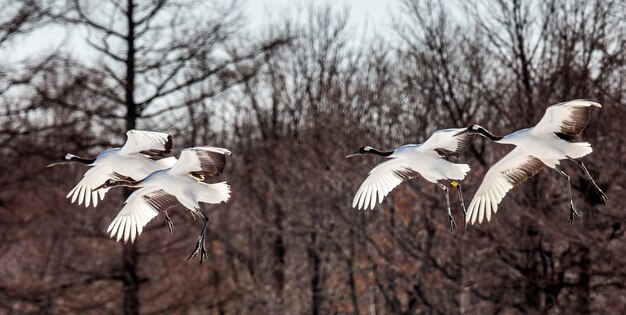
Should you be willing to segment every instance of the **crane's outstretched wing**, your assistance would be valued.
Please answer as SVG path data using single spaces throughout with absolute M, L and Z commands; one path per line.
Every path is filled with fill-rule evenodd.
M 455 135 L 467 129 L 465 128 L 450 128 L 436 131 L 425 142 L 420 145 L 420 150 L 433 150 L 442 156 L 448 157 L 452 156 L 459 157 L 468 149 L 476 135 L 471 133 L 466 133 L 456 136 Z
M 226 163 L 225 155 L 232 155 L 229 150 L 221 148 L 204 146 L 206 147 L 196 147 L 184 149 L 181 153 L 177 162 L 168 172 L 173 175 L 184 175 L 189 174 L 199 178 L 220 175 L 224 170 Z
M 89 207 L 91 203 L 95 208 L 99 201 L 104 199 L 106 192 L 108 192 L 109 188 L 98 189 L 94 191 L 94 189 L 102 185 L 109 179 L 122 180 L 135 180 L 134 178 L 130 178 L 117 173 L 110 167 L 105 165 L 97 165 L 91 167 L 83 176 L 83 177 L 75 187 L 67 194 L 66 198 L 72 198 L 71 203 L 78 201 L 78 205 L 81 205 L 84 200 L 85 207 Z M 172 167 L 176 162 L 176 158 L 172 157 L 169 157 L 154 161 L 159 168 L 163 169 Z
M 382 202 L 383 198 L 398 185 L 404 181 L 418 176 L 419 174 L 408 165 L 407 161 L 401 157 L 397 157 L 383 162 L 379 164 L 370 171 L 368 176 L 358 190 L 353 200 L 352 207 L 359 209 L 373 209 L 377 202 Z
M 67 194 L 66 198 L 72 197 L 71 204 L 78 200 L 78 206 L 85 202 L 85 207 L 89 207 L 91 202 L 95 208 L 99 200 L 103 200 L 108 188 L 98 190 L 94 191 L 94 189 L 101 185 L 109 179 L 120 179 L 109 167 L 101 165 L 90 167 L 90 169 L 83 175 L 83 177 L 75 187 Z
M 122 239 L 125 243 L 129 241 L 134 242 L 136 238 L 141 234 L 146 224 L 153 218 L 158 215 L 159 211 L 165 211 L 179 203 L 175 196 L 171 195 L 160 189 L 153 187 L 145 187 L 137 190 L 131 194 L 125 202 L 124 206 L 109 226 L 107 230 L 111 238 L 116 237 L 117 242 Z
M 129 130 L 127 133 L 127 141 L 121 149 L 119 153 L 124 154 L 140 153 L 146 155 L 152 159 L 157 160 L 163 158 L 172 151 L 172 137 L 166 133 L 147 131 Z
M 489 169 L 477 191 L 468 207 L 466 222 L 473 224 L 477 221 L 481 224 L 485 216 L 488 222 L 491 217 L 491 212 L 496 213 L 499 204 L 509 190 L 525 181 L 529 178 L 533 176 L 545 166 L 543 162 L 536 158 L 527 154 L 521 148 L 515 148 L 509 153 Z
M 571 141 L 581 134 L 586 127 L 590 119 L 591 106 L 594 106 L 599 108 L 603 107 L 599 103 L 583 100 L 572 100 L 572 101 L 561 103 L 548 107 L 544 115 L 537 125 L 531 129 L 530 133 L 537 134 L 548 134 L 553 133 L 564 140 Z

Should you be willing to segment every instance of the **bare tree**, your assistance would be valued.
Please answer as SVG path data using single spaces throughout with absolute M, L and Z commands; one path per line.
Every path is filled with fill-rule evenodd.
M 136 3 L 132 0 L 123 2 L 112 1 L 90 8 L 87 2 L 77 0 L 69 3 L 66 12 L 51 13 L 51 16 L 72 25 L 81 25 L 89 29 L 88 44 L 105 58 L 94 68 L 89 69 L 100 75 L 102 82 L 91 85 L 88 80 L 83 87 L 125 111 L 114 109 L 105 115 L 113 115 L 115 120 L 124 122 L 124 129 L 128 130 L 136 128 L 138 120 L 154 119 L 187 107 L 192 107 L 236 84 L 240 80 L 237 76 L 229 75 L 229 67 L 245 62 L 273 48 L 276 42 L 246 48 L 244 54 L 227 48 L 230 38 L 236 30 L 238 14 L 235 8 L 237 1 L 222 5 L 216 2 L 203 5 L 192 2 L 157 1 L 149 3 Z M 125 245 L 121 263 L 125 313 L 136 315 L 139 311 L 139 287 L 141 278 L 138 273 L 140 255 L 134 245 Z M 210 18 L 198 19 L 193 10 L 210 10 Z M 176 105 L 167 105 L 173 100 L 181 98 L 184 91 L 186 100 Z M 123 24 L 106 17 L 123 16 Z M 105 16 L 101 18 L 101 12 L 105 12 Z
M 276 41 L 249 45 L 235 49 L 230 48 L 231 38 L 238 28 L 236 2 L 227 4 L 162 1 L 138 4 L 133 1 L 100 3 L 89 3 L 76 0 L 61 7 L 35 8 L 34 12 L 71 27 L 80 26 L 87 30 L 87 44 L 102 57 L 90 64 L 78 62 L 68 58 L 54 58 L 41 74 L 32 76 L 24 85 L 33 97 L 8 108 L 5 132 L 7 140 L 24 147 L 26 141 L 16 141 L 16 131 L 10 131 L 11 125 L 27 130 L 31 139 L 44 133 L 56 141 L 76 139 L 80 146 L 67 145 L 46 151 L 41 145 L 36 148 L 48 153 L 43 156 L 51 160 L 65 150 L 109 147 L 119 142 L 121 137 L 95 136 L 103 130 L 114 132 L 136 128 L 139 119 L 144 126 L 156 126 L 153 122 L 166 115 L 175 115 L 185 109 L 201 105 L 208 99 L 232 87 L 249 75 L 253 75 L 253 71 L 235 75 L 232 70 L 271 50 L 283 41 Z M 81 261 L 67 261 L 61 268 L 65 273 L 93 275 L 83 281 L 85 285 L 99 286 L 101 282 L 119 281 L 123 286 L 124 312 L 136 314 L 140 309 L 139 286 L 148 280 L 139 273 L 142 252 L 132 245 L 126 245 L 121 260 L 118 264 L 100 270 L 82 266 Z M 65 120 L 64 124 L 54 123 L 40 125 L 34 118 L 43 115 L 57 121 Z M 68 291 L 72 283 L 62 289 L 49 291 L 44 299 L 54 299 L 54 292 Z M 211 9 L 209 18 L 199 16 L 194 13 L 202 9 Z M 123 15 L 123 20 L 108 18 Z M 27 176 L 32 179 L 32 169 Z M 50 134 L 45 130 L 57 130 Z M 176 102 L 184 97 L 185 102 Z M 22 148 L 22 159 L 26 153 Z
M 373 35 L 357 39 L 347 11 L 309 6 L 302 15 L 280 17 L 258 33 L 243 33 L 238 2 L 216 3 L 157 1 L 136 3 L 132 0 L 96 2 L 74 0 L 41 9 L 46 18 L 83 31 L 97 60 L 77 60 L 63 52 L 24 67 L 4 101 L 0 121 L 0 153 L 7 162 L 0 165 L 0 307 L 7 312 L 90 313 L 105 312 L 253 314 L 580 313 L 599 313 L 626 308 L 624 290 L 624 214 L 618 198 L 624 194 L 624 122 L 626 22 L 624 1 L 478 1 L 455 3 L 433 0 L 403 0 L 393 36 Z M 358 187 L 378 158 L 347 160 L 343 156 L 366 144 L 388 149 L 407 143 L 420 143 L 437 129 L 478 123 L 501 134 L 535 124 L 549 104 L 576 98 L 590 98 L 605 106 L 593 116 L 584 136 L 595 148 L 585 160 L 601 188 L 609 195 L 609 207 L 604 207 L 585 177 L 565 161 L 561 164 L 572 176 L 575 200 L 583 215 L 572 227 L 566 223 L 567 200 L 562 177 L 547 170 L 509 192 L 491 223 L 449 231 L 440 191 L 419 178 L 399 186 L 373 211 L 357 211 L 349 207 Z M 121 248 L 102 231 L 123 202 L 122 192 L 113 191 L 96 210 L 70 206 L 64 198 L 67 188 L 85 172 L 79 168 L 44 170 L 46 162 L 69 151 L 87 154 L 120 144 L 125 129 L 139 127 L 173 132 L 176 146 L 211 144 L 233 149 L 224 177 L 234 193 L 228 204 L 212 206 L 209 234 L 210 264 L 186 263 L 194 226 L 178 208 L 172 211 L 176 227 L 169 237 L 163 220 L 152 220 L 134 247 L 125 247 L 121 260 L 112 254 Z M 477 139 L 464 159 L 473 169 L 463 182 L 466 201 L 472 196 L 487 169 L 509 149 Z M 452 203 L 456 217 L 460 219 L 460 204 Z

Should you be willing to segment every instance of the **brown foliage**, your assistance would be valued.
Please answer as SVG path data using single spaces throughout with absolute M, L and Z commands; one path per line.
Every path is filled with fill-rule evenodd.
M 377 35 L 362 41 L 356 40 L 346 14 L 329 8 L 309 9 L 306 21 L 289 18 L 268 27 L 262 40 L 252 40 L 239 30 L 237 2 L 199 23 L 161 23 L 169 16 L 183 16 L 194 8 L 178 2 L 156 1 L 128 10 L 125 2 L 111 1 L 111 7 L 87 7 L 79 0 L 48 8 L 38 18 L 93 28 L 92 44 L 103 58 L 95 67 L 59 54 L 23 67 L 18 80 L 5 80 L 0 126 L 0 276 L 0 307 L 7 312 L 90 313 L 104 312 L 257 314 L 492 313 L 605 313 L 626 309 L 623 293 L 626 278 L 624 210 L 624 120 L 626 29 L 626 7 L 621 1 L 476 1 L 467 6 L 450 7 L 442 1 L 404 0 L 392 41 Z M 564 160 L 564 169 L 572 178 L 575 202 L 583 214 L 572 227 L 567 224 L 568 199 L 564 179 L 549 168 L 508 193 L 491 223 L 449 231 L 441 189 L 418 178 L 396 188 L 374 212 L 350 209 L 354 192 L 378 158 L 347 160 L 343 156 L 366 144 L 387 149 L 424 140 L 435 130 L 478 123 L 501 134 L 535 125 L 548 105 L 577 97 L 600 101 L 605 108 L 595 112 L 583 136 L 595 149 L 584 161 L 610 200 L 605 208 L 578 167 Z M 209 214 L 210 263 L 186 261 L 200 226 L 180 207 L 170 212 L 175 225 L 172 236 L 161 216 L 154 219 L 146 228 L 131 252 L 107 237 L 104 230 L 123 203 L 123 191 L 112 191 L 96 209 L 73 205 L 63 197 L 86 171 L 80 166 L 45 169 L 45 164 L 67 152 L 89 155 L 122 143 L 124 130 L 136 125 L 140 127 L 173 133 L 175 150 L 194 145 L 221 145 L 234 151 L 222 177 L 232 186 L 233 196 L 227 204 L 206 206 Z M 477 139 L 462 159 L 473 167 L 464 184 L 466 205 L 488 168 L 510 149 Z M 132 38 L 102 16 L 102 10 L 120 10 L 135 19 L 137 35 Z M 462 220 L 459 202 L 451 198 L 457 222 Z M 156 42 L 157 33 L 169 40 Z M 109 39 L 124 38 L 114 46 Z

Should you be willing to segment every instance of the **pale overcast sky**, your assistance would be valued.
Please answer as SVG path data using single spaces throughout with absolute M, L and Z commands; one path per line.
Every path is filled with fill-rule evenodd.
M 251 33 L 266 24 L 269 20 L 280 19 L 283 15 L 291 16 L 295 13 L 302 12 L 310 5 L 322 6 L 326 3 L 339 10 L 350 8 L 350 24 L 360 36 L 366 28 L 368 33 L 391 31 L 392 23 L 392 12 L 397 13 L 401 5 L 400 0 L 335 0 L 331 1 L 325 0 L 243 0 L 240 4 L 244 6 L 243 10 L 250 22 L 249 26 Z M 91 53 L 84 42 L 84 36 L 78 28 L 68 32 L 60 27 L 50 26 L 17 40 L 4 49 L 0 49 L 0 58 L 6 62 L 12 63 L 27 57 L 47 55 L 52 50 L 59 49 L 72 51 L 74 55 L 88 58 Z
M 327 0 L 247 0 L 245 1 L 247 15 L 255 22 L 262 22 L 266 20 L 268 15 L 273 15 L 280 14 L 286 10 L 296 10 L 310 6 L 312 4 L 319 6 L 323 6 L 328 3 L 333 7 L 340 10 L 345 8 L 349 8 L 352 23 L 361 28 L 365 23 L 369 24 L 374 23 L 378 25 L 386 24 L 391 21 L 391 10 L 396 11 L 401 5 L 401 0 L 335 0 L 333 1 Z

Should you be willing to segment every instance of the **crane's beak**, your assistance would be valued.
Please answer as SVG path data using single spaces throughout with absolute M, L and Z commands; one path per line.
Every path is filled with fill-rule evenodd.
M 356 153 L 352 153 L 345 156 L 345 158 L 348 158 L 360 155 L 362 153 L 358 152 L 354 152 Z
M 54 162 L 47 165 L 46 167 L 49 167 L 47 168 L 62 164 L 65 164 L 65 161 L 61 161 L 57 162 Z

